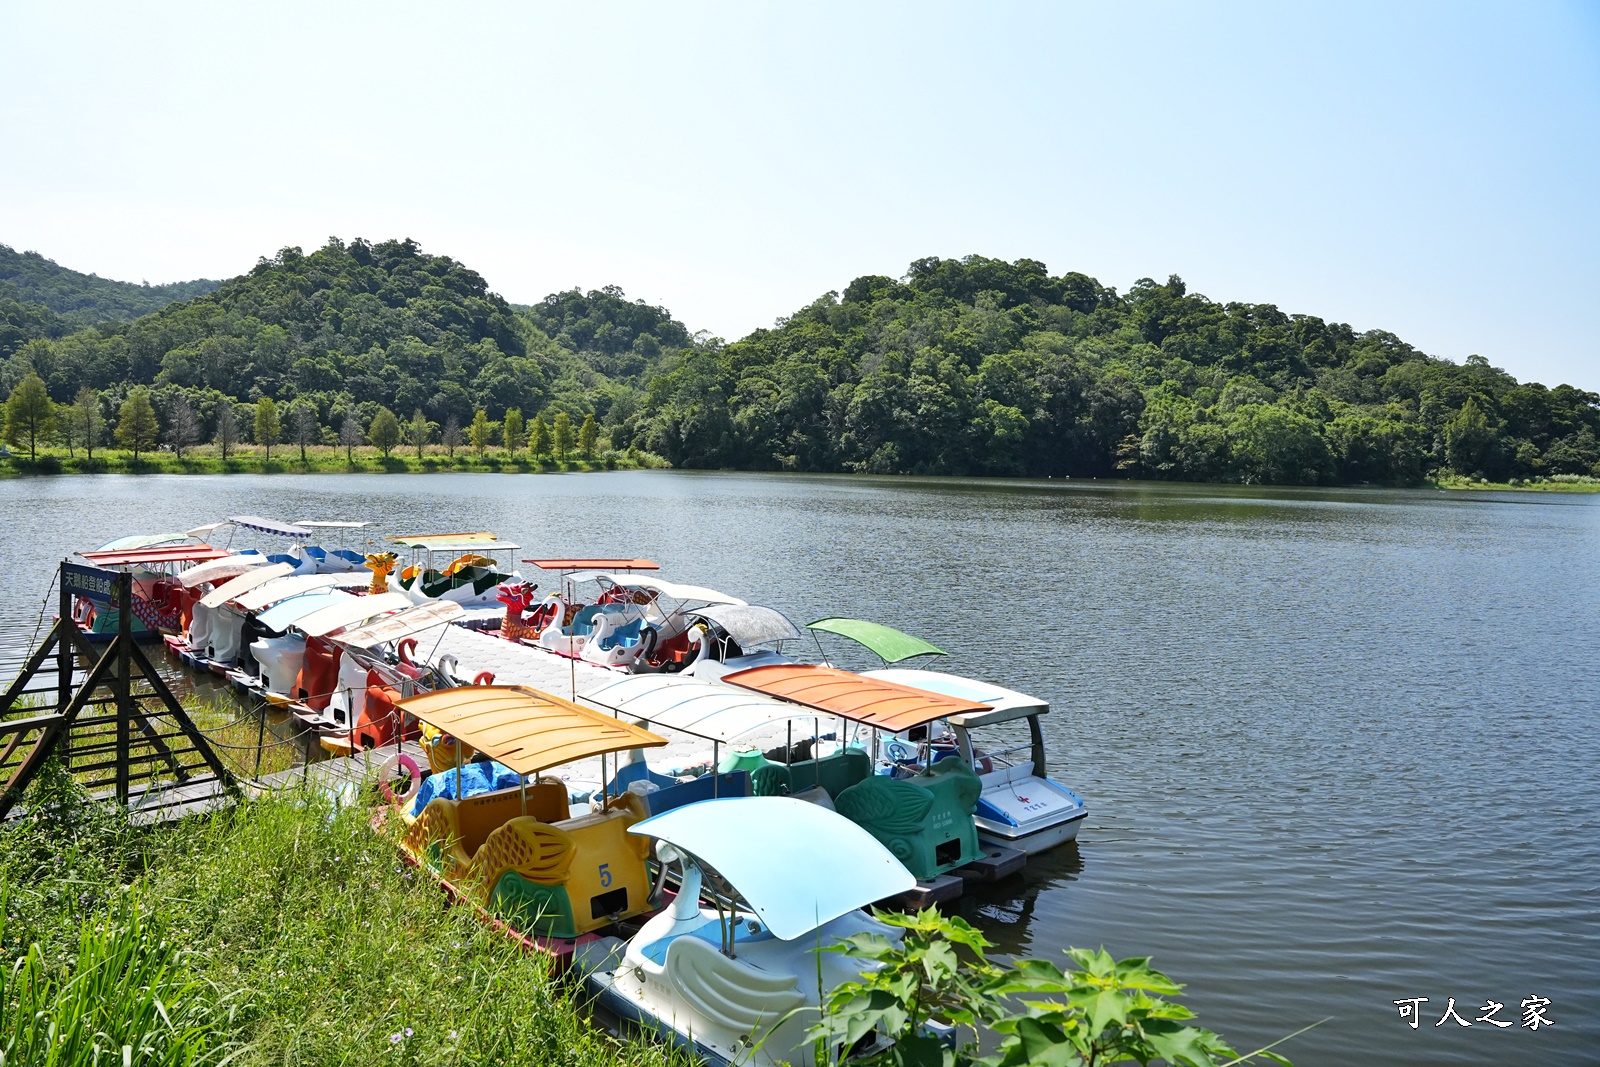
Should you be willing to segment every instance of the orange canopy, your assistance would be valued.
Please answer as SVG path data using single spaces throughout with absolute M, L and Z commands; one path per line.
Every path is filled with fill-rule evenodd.
M 398 708 L 456 738 L 522 775 L 533 773 L 581 759 L 627 749 L 666 746 L 667 739 L 613 717 L 526 686 L 463 686 L 421 694 L 399 701 Z
M 724 675 L 722 681 L 892 732 L 897 732 L 956 714 L 989 710 L 989 705 L 934 693 L 833 668 L 798 664 L 780 664 L 752 668 Z

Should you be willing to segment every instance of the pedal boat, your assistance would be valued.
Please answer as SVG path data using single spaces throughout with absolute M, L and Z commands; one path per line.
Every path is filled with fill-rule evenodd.
M 521 776 L 518 786 L 461 797 L 461 764 L 440 774 L 455 777 L 453 795 L 435 797 L 422 807 L 404 835 L 403 848 L 417 863 L 437 876 L 452 895 L 469 902 L 534 945 L 565 959 L 580 940 L 649 910 L 654 892 L 647 864 L 649 841 L 625 831 L 651 813 L 707 798 L 719 783 L 715 776 L 645 793 L 631 790 L 602 795 L 597 811 L 573 813 L 567 783 L 544 772 L 578 761 L 653 748 L 667 745 L 667 738 L 539 690 L 520 686 L 475 685 L 441 690 L 400 700 L 399 710 L 453 740 L 457 757 L 469 748 Z M 740 795 L 746 793 L 747 781 L 738 779 Z
M 991 710 L 953 714 L 944 720 L 950 731 L 949 739 L 929 738 L 913 746 L 912 762 L 923 764 L 957 758 L 978 769 L 982 790 L 975 817 L 980 840 L 1034 855 L 1075 839 L 1088 811 L 1082 799 L 1070 788 L 1048 777 L 1040 718 L 1049 712 L 1048 702 L 998 685 L 933 670 L 904 668 L 869 670 L 866 675 L 952 697 L 968 699 L 990 705 Z M 1007 747 L 978 748 L 973 732 L 1026 721 L 1028 742 Z M 884 742 L 886 752 L 905 739 Z
M 749 668 L 728 674 L 718 681 L 683 676 L 634 675 L 589 689 L 583 699 L 627 719 L 712 741 L 712 759 L 720 772 L 748 771 L 756 796 L 807 796 L 827 804 L 873 835 L 920 880 L 932 880 L 981 857 L 974 815 L 981 788 L 974 770 L 953 760 L 896 778 L 875 773 L 869 735 L 881 731 L 893 732 L 963 712 L 987 710 L 986 706 L 825 667 L 788 663 Z M 824 718 L 856 730 L 862 744 L 825 740 L 820 729 Z M 764 754 L 751 740 L 767 744 L 787 737 L 787 742 Z M 810 727 L 809 737 L 794 742 L 795 723 Z
M 502 583 L 522 581 L 520 573 L 514 570 L 509 560 L 503 563 L 494 558 L 494 552 L 516 552 L 521 546 L 500 539 L 487 531 L 468 533 L 407 535 L 386 538 L 390 542 L 411 550 L 412 563 L 391 573 L 388 579 L 390 591 L 406 593 L 416 605 L 441 600 L 453 601 L 467 608 L 493 607 L 497 602 L 498 588 Z
M 397 708 L 401 699 L 448 685 L 434 666 L 413 659 L 419 636 L 460 619 L 466 610 L 454 601 L 437 601 L 421 605 L 411 604 L 404 594 L 381 594 L 358 599 L 392 612 L 325 636 L 325 640 L 337 649 L 337 657 L 318 648 L 315 661 L 322 673 L 333 673 L 332 692 L 319 712 L 306 701 L 292 709 L 301 723 L 319 730 L 321 747 L 335 755 L 350 755 L 357 751 L 393 745 L 419 736 L 419 725 Z M 400 611 L 392 608 L 400 600 L 407 604 Z M 327 664 L 329 659 L 336 661 L 330 672 Z
M 958 758 L 978 772 L 983 788 L 975 816 L 980 838 L 985 844 L 1014 848 L 1031 856 L 1075 839 L 1087 812 L 1083 799 L 1066 786 L 1047 776 L 1041 717 L 1049 712 L 1049 702 L 995 684 L 929 669 L 892 666 L 903 661 L 947 654 L 932 644 L 881 624 L 855 619 L 827 618 L 808 624 L 808 629 L 840 635 L 870 650 L 883 661 L 884 668 L 862 672 L 864 676 L 988 706 L 947 716 L 941 723 L 926 723 L 879 739 L 878 755 L 885 764 L 916 769 Z M 1004 745 L 1015 740 L 1016 724 L 1027 722 L 1028 743 L 986 751 L 975 742 L 972 731 L 981 730 Z
M 102 570 L 129 571 L 133 576 L 131 630 L 136 640 L 155 640 L 182 630 L 190 601 L 178 577 L 188 566 L 225 558 L 228 552 L 204 543 L 172 543 L 186 539 L 186 534 L 163 534 L 120 539 L 98 549 L 76 553 L 81 559 Z M 110 604 L 98 604 L 86 597 L 76 597 L 72 606 L 72 621 L 86 640 L 95 643 L 109 642 L 119 630 L 118 610 Z
M 792 797 L 714 799 L 678 808 L 630 826 L 630 835 L 656 839 L 658 859 L 681 870 L 680 888 L 670 907 L 649 919 L 630 939 L 602 938 L 580 949 L 576 963 L 601 1009 L 632 1026 L 654 1032 L 715 1067 L 730 1065 L 817 1067 L 807 1030 L 822 1020 L 820 1005 L 837 984 L 860 977 L 860 960 L 817 949 L 851 937 L 876 934 L 894 941 L 899 933 L 860 909 L 913 888 L 914 876 L 872 835 L 831 810 Z M 830 1065 L 840 1053 L 886 1050 L 887 1039 L 875 1033 L 845 1051 L 842 1032 L 827 1051 Z

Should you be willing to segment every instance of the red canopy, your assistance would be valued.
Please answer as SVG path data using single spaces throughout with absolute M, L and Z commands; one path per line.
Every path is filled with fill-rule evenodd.
M 97 566 L 106 567 L 129 565 L 154 565 L 183 562 L 204 562 L 229 556 L 231 552 L 203 544 L 152 547 L 126 550 L 90 551 L 77 553 L 80 557 Z

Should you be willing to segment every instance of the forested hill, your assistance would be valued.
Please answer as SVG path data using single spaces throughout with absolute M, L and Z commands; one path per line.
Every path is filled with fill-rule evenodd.
M 497 423 L 509 410 L 596 418 L 602 447 L 650 449 L 679 466 L 897 473 L 1126 477 L 1303 484 L 1412 484 L 1438 469 L 1494 478 L 1600 473 L 1600 396 L 1566 386 L 1524 385 L 1475 356 L 1460 365 L 1425 355 L 1395 337 L 1256 304 L 1221 303 L 1187 291 L 1181 279 L 1140 280 L 1125 295 L 1077 272 L 1053 276 L 1037 261 L 919 259 L 902 279 L 867 275 L 733 344 L 691 333 L 664 309 L 628 300 L 618 288 L 557 293 L 530 307 L 514 307 L 489 290 L 482 276 L 449 257 L 425 254 L 413 241 L 331 241 L 309 255 L 290 247 L 212 292 L 125 323 L 56 335 L 35 333 L 0 364 L 0 388 L 7 392 L 34 370 L 58 403 L 93 389 L 109 425 L 132 384 L 148 384 L 162 424 L 184 399 L 209 437 L 225 404 L 249 427 L 251 405 L 265 396 L 315 416 L 315 430 L 330 444 L 350 413 L 365 427 L 383 406 L 407 420 L 420 410 L 435 434 L 470 423 L 478 410 Z
M 175 301 L 184 300 L 214 291 L 222 283 L 204 279 L 160 285 L 138 284 L 105 279 L 65 268 L 35 252 L 18 252 L 9 246 L 0 244 L 0 299 L 45 307 L 71 325 L 80 326 L 112 321 L 126 321 L 158 310 Z
M 532 415 L 549 407 L 619 421 L 632 415 L 643 376 L 665 349 L 693 343 L 686 330 L 664 310 L 626 299 L 617 289 L 557 293 L 520 313 L 491 291 L 479 274 L 447 256 L 428 255 L 410 240 L 330 242 L 310 254 L 288 247 L 207 295 L 172 305 L 127 324 L 79 331 L 59 339 L 35 339 L 23 345 L 0 368 L 0 386 L 9 391 L 30 369 L 39 373 L 55 401 L 70 400 L 84 387 L 99 391 L 109 420 L 131 385 L 150 384 L 158 416 L 182 395 L 210 434 L 222 403 L 251 404 L 263 397 L 309 406 L 328 434 L 352 411 L 365 426 L 382 405 L 407 418 L 418 409 L 441 430 L 452 421 L 465 427 L 479 408 L 498 421 L 512 407 Z
M 1461 365 L 1426 356 L 1390 333 L 1354 329 L 1261 304 L 1221 303 L 1187 291 L 1182 279 L 1140 280 L 1124 295 L 1080 273 L 1053 276 L 1037 261 L 974 258 L 917 260 L 903 280 L 868 275 L 821 297 L 776 326 L 724 347 L 705 344 L 672 361 L 650 381 L 646 442 L 680 466 L 900 473 L 1107 476 L 1294 484 L 1343 483 L 1411 484 L 1437 468 L 1494 478 L 1599 471 L 1600 396 L 1566 386 L 1523 385 L 1475 355 Z

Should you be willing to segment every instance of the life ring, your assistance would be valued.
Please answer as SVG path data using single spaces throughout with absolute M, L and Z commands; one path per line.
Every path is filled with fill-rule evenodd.
M 407 637 L 401 641 L 397 647 L 397 655 L 400 663 L 411 666 L 416 666 L 412 656 L 417 646 L 417 639 L 413 637 Z
M 485 686 L 493 684 L 495 677 L 494 671 L 481 671 L 473 678 L 473 684 L 478 685 Z
M 398 752 L 387 759 L 379 768 L 379 778 L 380 790 L 386 800 L 397 806 L 402 806 L 409 802 L 418 792 L 422 778 L 419 766 L 409 755 Z M 408 783 L 402 792 L 396 793 L 390 784 L 390 776 L 397 768 L 404 768 L 409 775 Z

